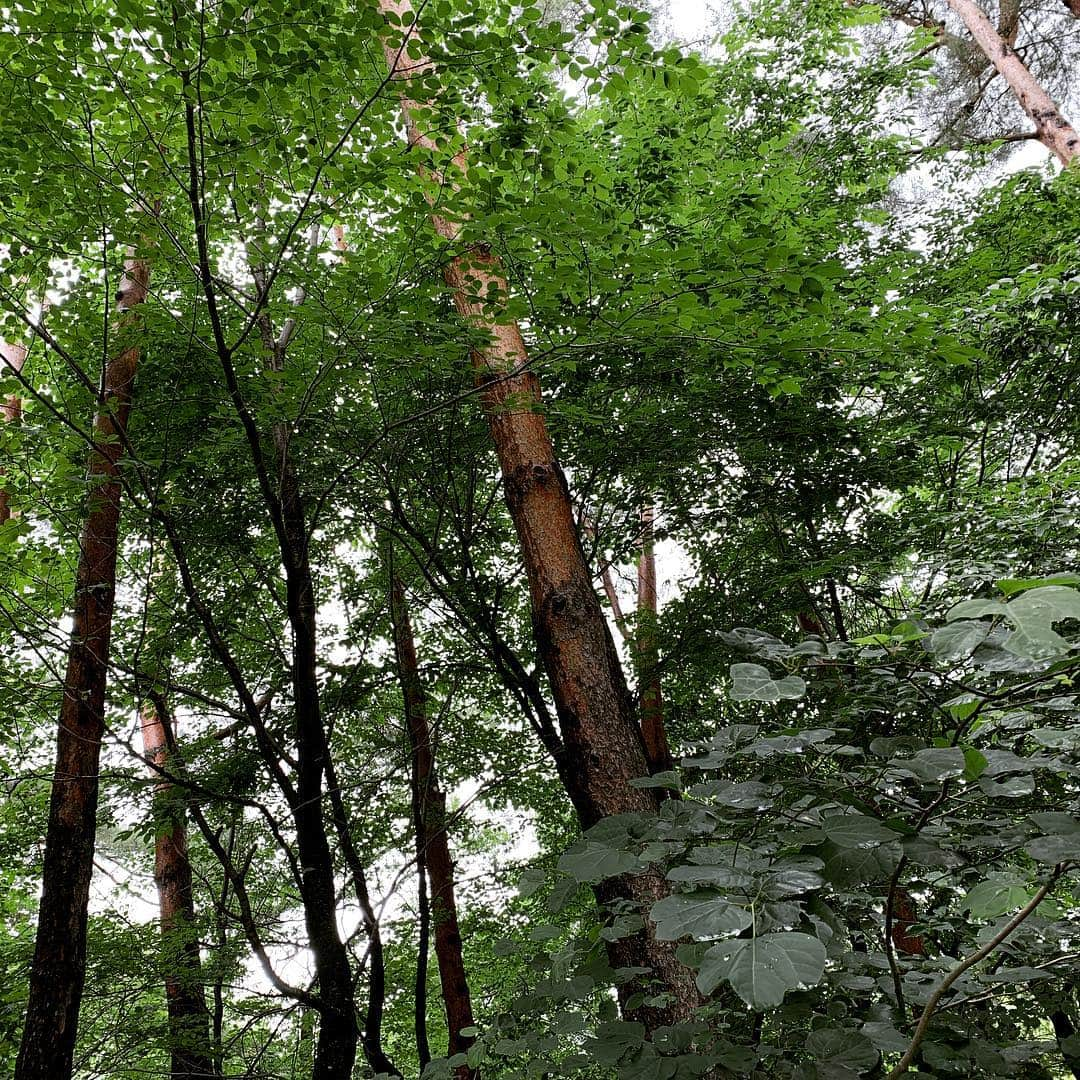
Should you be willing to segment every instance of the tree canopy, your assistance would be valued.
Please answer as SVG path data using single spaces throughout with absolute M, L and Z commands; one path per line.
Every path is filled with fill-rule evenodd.
M 0 1078 L 143 1077 L 686 1080 L 705 1078 L 1080 1077 L 1080 401 L 1076 58 L 1080 29 L 1076 2 L 870 6 L 854 0 L 756 0 L 718 12 L 710 38 L 691 46 L 670 36 L 664 12 L 608 0 L 339 2 L 51 0 L 0 9 L 0 396 L 0 912 Z

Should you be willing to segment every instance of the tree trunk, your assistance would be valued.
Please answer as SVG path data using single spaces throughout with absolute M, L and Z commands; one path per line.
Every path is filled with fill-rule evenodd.
M 77 1024 L 85 976 L 88 897 L 94 850 L 100 755 L 114 595 L 121 488 L 118 469 L 140 349 L 132 345 L 108 362 L 94 426 L 95 443 L 90 453 L 88 512 L 81 537 L 72 628 L 57 737 L 57 752 L 44 856 L 43 882 L 25 1025 L 15 1071 L 16 1080 L 69 1080 L 72 1073 Z M 119 311 L 129 310 L 145 299 L 150 269 L 145 261 L 129 258 L 121 284 Z
M 395 654 L 403 692 L 405 717 L 412 757 L 412 784 L 418 859 L 422 874 L 425 869 L 430 887 L 430 914 L 449 1035 L 448 1056 L 465 1053 L 474 1040 L 461 1032 L 474 1024 L 471 1001 L 462 952 L 462 943 L 457 916 L 453 866 L 445 824 L 446 804 L 445 795 L 439 787 L 429 726 L 427 700 L 420 676 L 412 628 L 403 587 L 395 575 L 391 574 L 391 608 Z M 475 1074 L 466 1065 L 457 1070 L 458 1080 L 468 1080 Z
M 510 291 L 499 259 L 485 243 L 475 243 L 447 263 L 443 272 L 458 312 L 468 324 L 490 335 L 490 343 L 471 353 L 501 471 L 507 504 L 517 532 L 530 589 L 534 637 L 551 684 L 568 764 L 561 774 L 582 826 L 588 828 L 606 816 L 627 813 L 655 814 L 660 802 L 653 790 L 633 787 L 631 781 L 650 774 L 634 704 L 581 547 L 567 484 L 556 458 L 542 411 L 539 381 L 530 367 L 519 325 L 494 314 Z M 675 958 L 675 944 L 656 940 L 652 924 L 646 917 L 646 932 L 614 943 L 610 952 L 615 965 L 650 967 L 672 996 L 669 1006 L 636 1008 L 632 1014 L 650 1029 L 689 1017 L 699 1000 L 691 972 Z M 668 891 L 661 873 L 651 871 L 608 883 L 596 892 L 602 899 L 627 898 L 647 909 Z M 383 44 L 392 77 L 400 80 L 420 77 L 431 70 L 433 63 L 420 52 L 414 28 L 399 45 Z M 420 129 L 413 117 L 420 105 L 405 94 L 401 98 L 409 145 L 439 154 L 437 143 Z M 402 0 L 378 0 L 383 13 L 415 24 L 411 7 Z M 437 232 L 449 241 L 458 241 L 462 227 L 433 212 L 430 218 Z M 620 987 L 623 1005 L 642 988 L 636 979 Z M 453 165 L 463 176 L 468 166 L 463 151 L 454 156 Z
M 195 935 L 195 917 L 191 866 L 188 855 L 185 814 L 183 803 L 170 783 L 163 781 L 156 786 L 154 797 L 155 840 L 155 880 L 158 890 L 165 970 L 165 989 L 169 1021 L 172 1080 L 195 1080 L 216 1075 L 210 1041 L 210 1016 L 205 997 L 198 940 Z M 167 769 L 169 756 L 166 722 L 153 702 L 146 701 L 141 712 L 141 728 L 144 757 L 160 769 Z
M 656 632 L 658 612 L 656 562 L 654 546 L 654 510 L 650 504 L 642 509 L 641 517 L 642 529 L 641 548 L 638 565 L 638 588 L 637 649 L 640 677 L 641 713 L 641 727 L 650 772 L 655 773 L 672 770 L 674 765 L 666 733 Z
M 297 478 L 287 455 L 288 430 L 279 426 L 274 435 L 279 452 L 281 516 L 284 532 L 282 551 L 286 573 L 286 593 L 289 622 L 293 632 L 293 683 L 297 756 L 297 800 L 292 807 L 302 872 L 301 891 L 308 939 L 319 984 L 320 1025 L 311 1080 L 350 1080 L 359 1037 L 352 975 L 348 955 L 338 929 L 335 876 L 323 808 L 323 782 L 329 755 L 321 713 L 316 664 L 316 604 L 310 566 L 306 525 Z
M 1080 150 L 1080 136 L 1069 122 L 1063 117 L 1056 104 L 1037 81 L 1009 43 L 1001 35 L 974 0 L 948 0 L 949 6 L 962 20 L 976 43 L 1013 91 L 1023 109 L 1033 122 L 1039 139 L 1064 165 L 1068 165 Z M 1070 5 L 1080 0 L 1070 0 Z
M 317 609 L 311 565 L 305 507 L 291 453 L 291 425 L 278 420 L 270 431 L 276 466 L 276 487 L 267 475 L 261 478 L 264 500 L 275 530 L 285 575 L 287 620 L 292 634 L 291 658 L 297 783 L 290 803 L 301 869 L 300 891 L 308 940 L 317 980 L 320 1021 L 311 1080 L 350 1080 L 360 1039 L 351 966 L 337 923 L 337 895 L 333 857 L 328 838 L 323 804 L 325 779 L 334 773 L 322 715 L 317 668 Z M 295 321 L 289 318 L 275 340 L 268 312 L 264 309 L 257 320 L 270 371 L 283 371 L 286 351 L 295 328 Z M 333 816 L 339 829 L 348 830 L 339 790 L 331 794 Z M 258 464 L 263 453 L 261 441 L 250 417 L 249 443 Z M 366 899 L 366 885 L 362 875 L 354 875 L 360 901 Z M 252 269 L 259 292 L 266 288 L 261 270 Z M 375 1013 L 381 1022 L 381 997 L 375 1004 Z M 375 1060 L 382 1064 L 381 1047 Z
M 27 351 L 25 346 L 11 344 L 0 340 L 0 357 L 5 365 L 17 373 L 22 371 Z M 11 395 L 3 405 L 2 409 L 5 422 L 16 422 L 21 416 L 21 399 L 15 395 Z M 9 520 L 11 516 L 9 497 L 8 492 L 0 485 L 0 526 Z M 0 477 L 4 471 L 0 469 Z

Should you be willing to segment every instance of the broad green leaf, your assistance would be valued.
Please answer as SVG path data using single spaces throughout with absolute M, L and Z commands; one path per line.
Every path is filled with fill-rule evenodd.
M 899 835 L 877 819 L 861 814 L 843 814 L 826 818 L 822 823 L 822 827 L 831 841 L 842 848 L 858 848 L 869 847 L 897 839 Z
M 732 679 L 731 699 L 737 701 L 756 701 L 772 703 L 787 699 L 794 700 L 802 697 L 806 691 L 806 684 L 800 677 L 791 675 L 778 679 L 774 679 L 768 669 L 758 664 L 742 663 L 732 665 L 730 670 Z
M 968 892 L 961 905 L 961 910 L 969 911 L 973 917 L 980 919 L 993 919 L 1021 907 L 1030 898 L 1027 888 L 1013 880 L 1004 879 L 982 881 Z
M 941 661 L 950 662 L 966 658 L 985 640 L 989 632 L 989 625 L 983 622 L 963 620 L 951 623 L 934 631 L 928 639 L 927 648 Z
M 582 883 L 597 883 L 608 878 L 636 871 L 642 868 L 638 859 L 633 855 L 590 840 L 582 840 L 565 852 L 558 861 L 558 869 Z
M 761 1010 L 775 1008 L 782 1004 L 786 994 L 795 989 L 815 986 L 822 978 L 826 961 L 826 952 L 822 943 L 816 938 L 804 933 L 789 932 L 764 935 L 746 940 L 737 939 L 716 944 L 706 952 L 697 979 L 697 985 L 703 994 L 711 994 L 721 982 L 727 981 L 743 1001 L 752 1008 Z
M 751 925 L 752 917 L 748 909 L 732 903 L 719 893 L 696 892 L 685 894 L 673 894 L 660 900 L 651 907 L 650 917 L 656 924 L 656 936 L 661 940 L 676 940 L 685 936 L 700 938 L 718 937 L 740 932 Z

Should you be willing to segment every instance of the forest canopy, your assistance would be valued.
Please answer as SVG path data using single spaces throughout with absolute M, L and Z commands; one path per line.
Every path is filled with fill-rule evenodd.
M 336 1080 L 398 1077 L 431 1080 L 993 1077 L 1080 1079 L 1080 359 L 1078 0 L 754 0 L 712 8 L 600 0 L 373 0 L 369 2 L 16 0 L 0 8 L 0 1040 L 0 1079 Z

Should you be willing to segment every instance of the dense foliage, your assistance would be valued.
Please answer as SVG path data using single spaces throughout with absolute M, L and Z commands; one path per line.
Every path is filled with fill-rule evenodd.
M 120 525 L 76 1076 L 178 1076 L 178 1033 L 163 987 L 185 986 L 203 1001 L 210 1076 L 320 1077 L 319 1032 L 333 1021 L 361 1028 L 354 1075 L 634 1078 L 1080 1077 L 1080 687 L 1080 450 L 1076 167 L 1001 168 L 1000 147 L 928 155 L 913 119 L 935 92 L 925 38 L 883 36 L 881 10 L 826 0 L 750 3 L 708 50 L 657 41 L 647 11 L 603 0 L 556 12 L 533 3 L 305 4 L 50 2 L 1 9 L 0 336 L 27 354 L 0 371 L 2 484 L 12 515 L 0 514 L 0 1076 L 14 1076 L 28 998 L 61 703 L 79 693 L 66 666 L 92 516 L 106 502 L 96 462 L 119 454 Z M 552 683 L 551 648 L 494 433 L 540 411 L 566 475 L 581 544 L 637 708 L 660 710 L 672 758 L 630 781 L 644 808 L 589 821 L 567 779 L 571 720 Z M 516 322 L 544 397 L 493 404 L 484 350 Z M 161 930 L 153 870 L 185 827 L 194 919 Z M 646 934 L 673 950 L 697 991 L 689 1015 L 677 1013 L 678 985 L 617 947 Z M 109 362 L 135 348 L 139 359 L 129 423 L 102 437 L 92 418 L 116 412 L 105 386 Z M 456 1025 L 445 960 L 458 941 L 473 1023 Z M 455 267 L 501 265 L 464 319 Z M 634 587 L 655 546 L 664 602 L 656 613 Z M 438 874 L 438 836 L 453 854 L 457 941 Z M 328 933 L 342 947 L 344 1022 L 324 963 Z M 325 851 L 330 908 L 317 912 L 319 854 Z M 126 291 L 141 266 L 150 277 L 145 301 Z M 1055 20 L 1068 55 L 1080 26 Z M 160 753 L 146 742 L 150 715 L 163 733 Z M 910 199 L 913 167 L 930 199 Z

